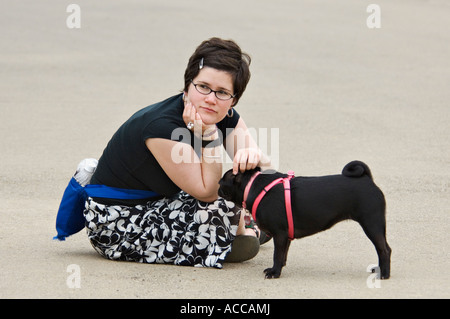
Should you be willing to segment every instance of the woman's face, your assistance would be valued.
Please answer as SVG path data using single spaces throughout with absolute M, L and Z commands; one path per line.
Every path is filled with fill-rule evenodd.
M 224 101 L 217 98 L 214 92 L 210 92 L 209 94 L 205 95 L 197 91 L 193 84 L 206 86 L 215 91 L 223 91 L 234 95 L 233 87 L 232 76 L 227 72 L 208 67 L 205 66 L 193 80 L 193 83 L 189 84 L 188 92 L 185 92 L 189 101 L 193 104 L 196 110 L 199 114 L 204 124 L 209 125 L 215 124 L 221 121 L 226 115 L 234 101 L 233 98 Z

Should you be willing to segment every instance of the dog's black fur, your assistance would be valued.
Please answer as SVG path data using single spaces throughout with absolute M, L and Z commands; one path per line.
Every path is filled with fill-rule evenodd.
M 381 279 L 388 279 L 390 275 L 390 263 L 391 249 L 386 241 L 385 200 L 383 193 L 375 184 L 368 166 L 361 161 L 353 161 L 345 166 L 341 175 L 336 175 L 316 177 L 296 177 L 291 180 L 291 197 L 295 234 L 295 238 L 301 238 L 328 229 L 342 220 L 351 219 L 358 222 L 374 245 L 378 254 Z M 266 278 L 279 278 L 282 268 L 286 263 L 287 255 L 290 243 L 288 239 L 288 227 L 286 215 L 283 183 L 273 187 L 264 197 L 260 203 L 256 214 L 257 224 L 261 229 L 273 236 L 274 244 L 274 262 L 273 267 L 264 270 Z M 233 202 L 238 206 L 242 205 L 244 190 L 251 177 L 259 168 L 241 173 L 233 174 L 232 170 L 227 171 L 220 181 L 219 196 Z M 287 177 L 286 174 L 276 172 L 272 174 L 260 174 L 253 183 L 246 202 L 248 211 L 251 211 L 254 200 L 266 185 L 280 177 Z

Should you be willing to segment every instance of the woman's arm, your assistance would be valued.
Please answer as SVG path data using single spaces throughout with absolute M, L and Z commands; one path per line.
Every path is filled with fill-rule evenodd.
M 190 145 L 185 143 L 159 138 L 148 138 L 146 142 L 147 147 L 156 159 L 164 171 L 173 182 L 181 189 L 196 198 L 202 201 L 209 202 L 216 200 L 218 196 L 218 182 L 222 176 L 221 151 L 221 145 L 214 147 L 202 148 L 202 158 L 200 159 Z
M 201 147 L 200 159 L 191 145 L 190 141 L 179 142 L 160 138 L 150 138 L 146 140 L 146 146 L 156 159 L 166 174 L 179 188 L 198 199 L 207 202 L 212 202 L 218 198 L 218 183 L 222 175 L 222 144 L 210 143 L 219 139 L 219 134 L 215 125 L 205 125 L 192 103 L 186 101 L 183 113 L 183 119 L 186 124 L 190 122 L 194 124 L 193 133 L 200 139 L 205 142 L 207 147 Z M 190 138 L 190 132 L 185 136 Z M 187 132 L 187 128 L 183 129 Z
M 244 121 L 241 116 L 234 130 L 227 136 L 226 143 L 226 150 L 231 159 L 233 157 L 233 173 L 236 174 L 240 171 L 243 172 L 247 170 L 253 169 L 258 166 L 264 169 L 272 168 L 270 158 L 262 152 L 256 142 L 251 135 Z

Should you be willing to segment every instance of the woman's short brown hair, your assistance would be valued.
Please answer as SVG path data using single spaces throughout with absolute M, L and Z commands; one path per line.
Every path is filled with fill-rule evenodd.
M 230 73 L 233 80 L 233 93 L 235 96 L 233 106 L 237 104 L 245 89 L 250 79 L 251 74 L 250 73 L 249 66 L 251 62 L 251 59 L 249 55 L 241 51 L 240 47 L 232 40 L 224 40 L 220 38 L 214 37 L 210 39 L 203 41 L 197 48 L 189 60 L 184 76 L 184 90 L 186 93 L 191 82 L 198 74 L 200 70 L 200 62 L 203 58 L 203 66 L 205 66 Z

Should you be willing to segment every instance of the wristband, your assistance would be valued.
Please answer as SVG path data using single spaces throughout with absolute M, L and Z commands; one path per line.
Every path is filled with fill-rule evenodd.
M 203 138 L 209 137 L 213 135 L 217 132 L 217 126 L 214 126 L 214 129 L 210 132 L 206 134 L 203 134 L 202 137 Z
M 202 140 L 202 148 L 212 148 L 221 145 L 222 143 L 220 138 L 217 139 L 209 141 Z

